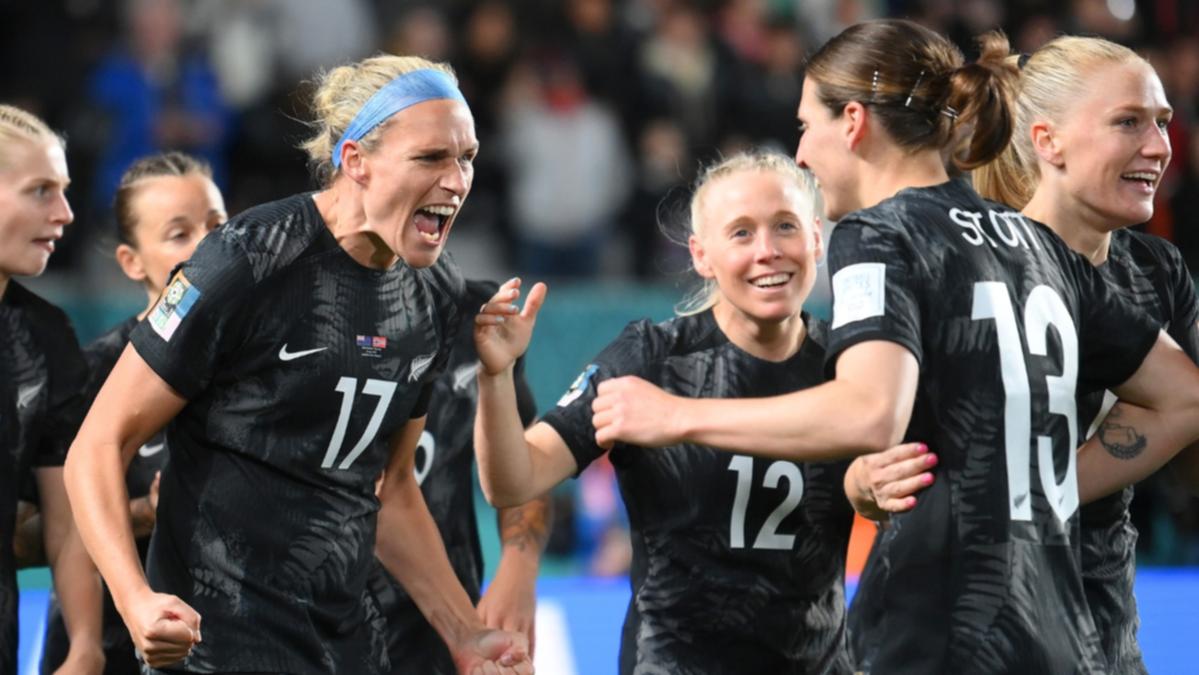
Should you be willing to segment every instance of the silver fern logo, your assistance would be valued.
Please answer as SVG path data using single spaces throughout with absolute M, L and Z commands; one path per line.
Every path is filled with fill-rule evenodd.
M 409 382 L 415 382 L 427 371 L 436 356 L 436 351 L 431 353 L 414 358 L 411 363 L 411 367 L 409 377 Z

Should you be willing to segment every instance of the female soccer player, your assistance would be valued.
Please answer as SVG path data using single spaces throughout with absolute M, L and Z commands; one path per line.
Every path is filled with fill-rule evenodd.
M 814 185 L 788 157 L 775 154 L 738 155 L 711 167 L 700 178 L 692 198 L 690 248 L 695 269 L 707 282 L 703 293 L 685 315 L 659 324 L 634 322 L 587 367 L 552 411 L 525 433 L 517 416 L 511 364 L 526 347 L 545 286 L 535 286 L 522 314 L 508 314 L 520 280 L 507 282 L 480 315 L 475 336 L 481 361 L 475 441 L 484 491 L 496 506 L 519 503 L 582 471 L 605 451 L 596 443 L 590 408 L 596 383 L 627 374 L 638 374 L 681 396 L 770 396 L 822 383 L 827 327 L 801 311 L 814 282 L 821 246 Z M 844 463 L 761 461 L 747 455 L 728 456 L 697 444 L 677 444 L 652 453 L 621 445 L 611 451 L 633 534 L 632 597 L 625 622 L 620 659 L 620 672 L 685 674 L 849 672 L 845 643 L 843 575 L 852 512 L 840 493 Z
M 20 481 L 32 470 L 36 480 L 44 528 L 45 551 L 66 616 L 72 648 L 63 665 L 64 672 L 99 673 L 104 666 L 100 640 L 100 584 L 74 525 L 63 484 L 61 465 L 83 412 L 81 391 L 86 380 L 86 367 L 72 328 L 63 312 L 16 283 L 14 276 L 40 276 L 73 214 L 65 196 L 69 179 L 62 140 L 34 115 L 12 106 L 0 105 L 0 671 L 9 673 L 17 671 L 17 586 L 12 543 Z
M 247 210 L 205 239 L 131 337 L 84 423 L 67 465 L 68 486 L 85 541 L 105 578 L 136 645 L 151 666 L 198 672 L 380 673 L 389 670 L 378 619 L 367 615 L 361 598 L 375 552 L 441 634 L 461 672 L 530 672 L 523 636 L 485 629 L 454 576 L 413 474 L 413 455 L 423 429 L 429 385 L 447 359 L 465 283 L 454 265 L 439 255 L 469 188 L 477 145 L 472 117 L 448 67 L 417 58 L 381 56 L 329 71 L 315 92 L 316 133 L 306 146 L 324 188 Z M 123 468 L 137 448 L 167 424 L 168 464 L 162 473 L 158 517 L 143 577 L 129 521 Z M 376 499 L 375 482 L 385 473 Z
M 742 401 L 688 399 L 669 395 L 634 377 L 604 382 L 593 404 L 598 442 L 655 446 L 686 441 L 772 458 L 811 459 L 882 449 L 903 436 L 928 441 L 940 458 L 940 475 L 909 513 L 896 515 L 879 541 L 855 602 L 855 626 L 865 636 L 859 666 L 874 672 L 1092 672 L 1107 667 L 1085 603 L 1077 557 L 1076 392 L 1113 388 L 1120 396 L 1149 409 L 1134 428 L 1139 434 L 1154 424 L 1143 449 L 1120 458 L 1108 455 L 1097 438 L 1082 449 L 1087 489 L 1110 489 L 1144 477 L 1199 434 L 1199 369 L 1151 321 L 1119 300 L 1090 265 L 1070 251 L 1052 232 L 948 179 L 944 160 L 968 169 L 994 159 L 1007 145 L 1013 123 L 1010 94 L 1016 72 L 1004 64 L 1008 43 L 999 35 L 985 37 L 979 63 L 963 65 L 961 54 L 944 38 L 912 23 L 891 20 L 854 25 L 824 45 L 809 61 L 798 115 L 804 132 L 796 156 L 819 179 L 830 217 L 840 221 L 829 244 L 834 302 L 829 352 L 836 378 L 828 384 L 774 399 Z
M 1172 112 L 1159 79 L 1150 64 L 1130 49 L 1099 38 L 1061 37 L 1048 43 L 1022 62 L 1013 141 L 1000 158 L 976 171 L 974 182 L 982 195 L 1021 209 L 1026 216 L 1048 225 L 1073 249 L 1090 260 L 1119 295 L 1145 312 L 1183 348 L 1192 360 L 1199 362 L 1199 306 L 1192 277 L 1177 249 L 1165 240 L 1125 228 L 1151 219 L 1155 192 L 1172 156 L 1166 131 Z M 1128 515 L 1133 491 L 1132 486 L 1080 508 L 1083 583 L 1087 601 L 1112 673 L 1146 673 L 1136 634 L 1139 623 L 1133 589 L 1137 532 Z M 1119 407 L 1107 416 L 1102 391 L 1078 399 L 1080 432 L 1095 429 L 1123 452 L 1133 452 L 1139 439 L 1116 437 L 1123 423 Z
M 145 311 L 122 322 L 83 349 L 89 373 L 84 399 L 91 402 L 124 349 L 135 326 L 152 308 L 165 286 L 171 270 L 189 258 L 201 239 L 227 219 L 224 203 L 207 164 L 182 153 L 172 152 L 139 159 L 122 175 L 114 201 L 118 244 L 114 255 L 128 278 L 142 284 L 149 299 Z M 158 475 L 165 462 L 165 440 L 158 433 L 134 454 L 124 481 L 128 492 L 131 522 L 140 559 L 144 563 L 155 518 L 158 495 Z M 140 666 L 127 630 L 107 592 L 105 596 L 103 635 L 106 674 L 140 674 Z M 70 645 L 56 597 L 51 606 L 42 661 L 42 673 L 52 672 L 63 662 Z M 38 528 L 22 529 L 24 535 Z
M 487 626 L 520 632 L 529 638 L 530 654 L 534 647 L 535 584 L 542 551 L 548 538 L 551 512 L 548 494 L 524 504 L 497 510 L 502 553 L 496 572 L 481 600 L 480 593 L 484 563 L 474 507 L 474 473 L 473 428 L 478 392 L 476 374 L 480 366 L 473 339 L 474 313 L 498 291 L 496 282 L 468 280 L 460 327 L 443 374 L 433 382 L 426 428 L 421 436 L 414 469 L 425 500 L 443 539 L 451 565 Z M 379 565 L 368 582 L 369 600 L 376 603 L 386 624 L 386 640 L 391 662 L 405 671 L 427 675 L 452 675 L 455 670 L 451 656 L 411 598 Z M 536 406 L 520 359 L 514 372 L 520 422 L 527 427 L 536 417 Z

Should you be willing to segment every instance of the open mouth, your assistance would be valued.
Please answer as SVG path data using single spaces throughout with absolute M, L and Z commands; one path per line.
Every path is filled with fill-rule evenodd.
M 40 238 L 32 241 L 37 246 L 46 250 L 51 253 L 53 253 L 55 249 L 55 243 L 58 238 Z
M 1147 172 L 1133 172 L 1122 174 L 1121 179 L 1126 181 L 1130 181 L 1151 190 L 1155 188 L 1160 177 L 1159 173 L 1145 171 Z
M 413 217 L 413 224 L 422 237 L 430 244 L 440 244 L 446 227 L 456 212 L 456 207 L 447 205 L 428 205 L 417 209 Z
M 794 274 L 783 272 L 757 277 L 750 280 L 750 283 L 756 287 L 766 289 L 782 287 L 792 279 Z

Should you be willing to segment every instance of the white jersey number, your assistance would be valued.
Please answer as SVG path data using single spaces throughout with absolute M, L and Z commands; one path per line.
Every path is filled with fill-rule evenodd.
M 800 504 L 804 489 L 803 476 L 798 466 L 788 461 L 775 461 L 768 468 L 763 481 L 764 487 L 777 488 L 782 478 L 786 478 L 788 482 L 788 494 L 767 518 L 757 536 L 752 548 L 770 550 L 791 550 L 795 542 L 795 535 L 781 535 L 777 533 L 778 526 Z M 737 473 L 737 483 L 730 523 L 730 547 L 734 549 L 745 549 L 745 518 L 752 489 L 753 469 L 753 457 L 737 455 L 730 462 L 728 469 Z
M 1041 285 L 1032 290 L 1025 305 L 1024 322 L 1030 355 L 1046 356 L 1049 326 L 1056 328 L 1062 345 L 1062 375 L 1046 377 L 1050 412 L 1065 417 L 1068 434 L 1068 464 L 1063 481 L 1059 483 L 1055 474 L 1052 439 L 1044 434 L 1036 437 L 1039 478 L 1049 505 L 1062 523 L 1066 522 L 1079 506 L 1076 466 L 1077 426 L 1075 391 L 1078 372 L 1078 341 L 1076 328 L 1065 304 L 1057 293 L 1048 286 Z M 1009 292 L 1005 284 L 994 282 L 981 282 L 974 285 L 972 320 L 994 320 L 997 331 L 1001 370 L 1005 393 L 1004 434 L 1009 496 L 1010 518 L 1017 521 L 1032 521 L 1030 486 L 1032 430 L 1030 388 L 1023 347 Z
M 424 449 L 423 457 L 424 461 L 418 465 L 414 460 L 414 473 L 418 485 L 422 485 L 430 472 L 433 466 L 436 448 L 435 437 L 427 430 L 423 430 L 416 449 Z
M 397 387 L 397 383 L 374 379 L 367 379 L 362 389 L 362 394 L 378 397 L 375 409 L 362 436 L 338 466 L 339 471 L 349 469 L 354 462 L 371 443 L 377 434 L 391 400 Z M 322 468 L 332 468 L 336 459 L 342 448 L 358 388 L 358 378 L 342 377 L 334 389 L 342 395 L 339 417 L 322 463 Z

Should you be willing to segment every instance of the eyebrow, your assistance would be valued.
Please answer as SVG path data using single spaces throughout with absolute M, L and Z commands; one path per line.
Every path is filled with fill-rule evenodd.
M 1129 112 L 1138 113 L 1147 112 L 1157 114 L 1174 114 L 1174 108 L 1168 104 L 1160 107 L 1153 108 L 1141 105 L 1134 105 L 1122 105 L 1111 109 L 1111 113 Z

